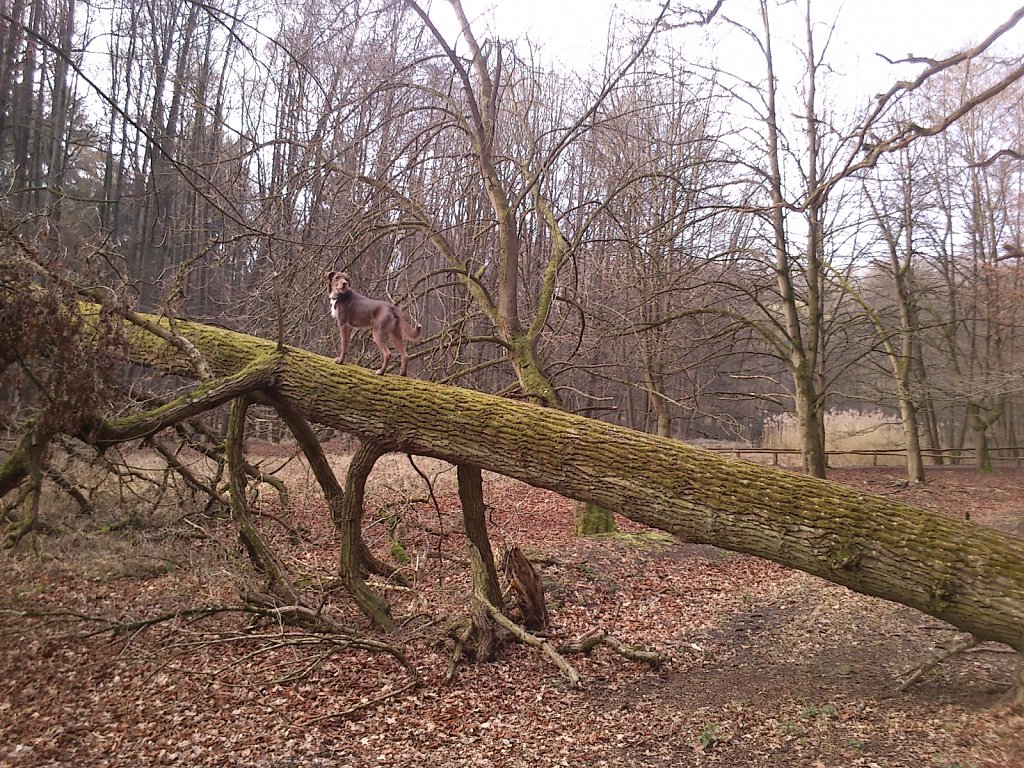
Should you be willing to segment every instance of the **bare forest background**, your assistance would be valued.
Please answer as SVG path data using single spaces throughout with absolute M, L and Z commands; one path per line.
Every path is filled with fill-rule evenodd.
M 757 446 L 786 423 L 796 431 L 805 471 L 824 476 L 826 434 L 841 414 L 870 413 L 890 444 L 906 448 L 911 479 L 964 448 L 983 467 L 994 456 L 1015 459 L 1024 427 L 1024 294 L 1021 55 L 1002 46 L 1024 9 L 965 52 L 932 51 L 910 63 L 918 75 L 856 105 L 848 98 L 849 80 L 830 65 L 830 25 L 810 0 L 641 5 L 647 16 L 617 18 L 607 59 L 584 72 L 549 63 L 525 42 L 497 39 L 452 0 L 457 26 L 441 26 L 436 12 L 411 0 L 142 2 L 131 0 L 0 0 L 0 162 L 3 250 L 79 290 L 109 293 L 142 310 L 207 321 L 332 355 L 335 341 L 322 280 L 326 269 L 347 269 L 360 293 L 396 301 L 425 327 L 413 351 L 411 375 L 533 401 L 677 439 Z M 712 63 L 693 42 L 706 30 L 729 27 L 746 43 L 742 69 Z M 27 370 L 7 371 L 5 428 L 14 429 L 40 395 Z M 800 39 L 779 40 L 775 25 L 780 16 L 799 19 Z M 372 366 L 376 349 L 357 336 L 356 351 Z

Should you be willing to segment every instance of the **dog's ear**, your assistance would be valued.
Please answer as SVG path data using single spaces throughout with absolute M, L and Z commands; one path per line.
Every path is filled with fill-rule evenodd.
M 330 283 L 334 275 L 337 274 L 336 271 L 332 270 L 324 273 L 324 277 L 327 282 Z

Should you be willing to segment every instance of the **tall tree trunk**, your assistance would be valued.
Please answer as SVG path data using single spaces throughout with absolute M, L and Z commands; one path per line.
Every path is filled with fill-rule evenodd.
M 35 195 L 29 190 L 39 182 L 39 157 L 32 154 L 33 138 L 37 137 L 41 118 L 36 108 L 33 91 L 40 74 L 37 69 L 38 43 L 39 29 L 44 6 L 41 0 L 33 0 L 30 8 L 27 34 L 23 35 L 24 47 L 19 83 L 14 88 L 10 114 L 13 132 L 13 150 L 15 186 L 14 191 L 19 193 L 19 204 L 26 210 L 32 207 L 31 198 Z
M 793 385 L 793 394 L 800 435 L 803 469 L 807 474 L 821 478 L 826 477 L 827 465 L 821 415 L 821 403 L 816 387 L 818 375 L 818 361 L 815 354 L 819 341 L 820 306 L 817 302 L 819 270 L 816 266 L 820 247 L 820 223 L 813 205 L 809 217 L 807 265 L 806 269 L 809 294 L 806 302 L 801 302 L 796 292 L 794 278 L 797 271 L 785 219 L 786 200 L 783 191 L 782 146 L 778 123 L 776 78 L 771 43 L 772 39 L 767 4 L 762 0 L 761 13 L 764 29 L 764 51 L 766 67 L 766 116 L 769 169 L 768 179 L 771 208 L 769 215 L 772 229 L 775 271 L 786 334 L 785 344 Z M 809 101 L 808 106 L 811 122 L 811 135 L 816 137 L 816 127 L 813 119 L 813 103 Z M 816 162 L 816 151 L 813 144 L 810 153 L 812 163 Z M 802 313 L 807 315 L 806 328 Z M 813 288 L 814 304 L 810 294 Z M 813 84 L 813 72 L 809 77 Z
M 973 443 L 975 450 L 975 464 L 980 471 L 991 472 L 993 468 L 988 441 L 988 429 L 1002 416 L 1003 410 L 1001 404 L 996 406 L 988 416 L 983 416 L 980 407 L 977 403 L 969 402 L 967 409 L 967 420 L 973 439 Z
M 69 61 L 72 54 L 72 44 L 74 32 L 76 0 L 66 0 L 64 23 L 60 41 L 60 55 L 55 57 L 49 137 L 50 142 L 47 172 L 47 184 L 51 194 L 61 194 L 65 173 L 65 159 L 67 151 L 68 115 L 70 100 L 68 79 Z M 56 209 L 58 216 L 60 208 Z
M 917 410 L 910 397 L 901 395 L 900 400 L 901 421 L 903 429 L 907 457 L 906 466 L 908 480 L 912 483 L 924 482 L 925 475 L 921 449 L 920 432 L 917 416 Z
M 5 146 L 4 134 L 9 127 L 9 109 L 15 93 L 18 54 L 25 36 L 23 26 L 26 0 L 14 0 L 11 5 L 4 4 L 3 9 L 11 18 L 13 23 L 8 23 L 6 31 L 0 35 L 0 146 Z
M 665 377 L 661 365 L 653 359 L 653 354 L 641 344 L 642 361 L 647 388 L 648 401 L 653 409 L 656 417 L 656 434 L 663 437 L 671 437 L 672 421 L 671 413 L 665 389 Z

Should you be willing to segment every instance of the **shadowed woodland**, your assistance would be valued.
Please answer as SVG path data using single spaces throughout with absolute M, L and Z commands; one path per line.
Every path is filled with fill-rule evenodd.
M 281 689 L 281 704 L 332 665 L 341 679 L 366 665 L 381 685 L 327 720 L 354 724 L 483 678 L 491 664 L 542 678 L 541 699 L 645 676 L 671 681 L 682 652 L 629 606 L 659 594 L 654 578 L 703 566 L 723 579 L 705 588 L 718 623 L 686 627 L 688 672 L 728 675 L 735 632 L 779 634 L 794 594 L 823 597 L 841 617 L 864 611 L 876 632 L 915 635 L 900 657 L 905 691 L 960 673 L 976 706 L 1021 705 L 1024 638 L 1024 546 L 1018 524 L 1019 474 L 992 457 L 1019 462 L 1021 367 L 1021 58 L 1010 54 L 1024 8 L 980 41 L 900 62 L 916 73 L 856 105 L 840 102 L 828 34 L 812 2 L 660 3 L 617 20 L 602 69 L 557 69 L 525 42 L 498 39 L 457 0 L 431 6 L 408 0 L 290 7 L 120 4 L 0 0 L 5 29 L 0 50 L 0 249 L 1 519 L 6 574 L 2 611 L 5 667 L 72 647 L 108 665 L 100 640 L 148 654 L 194 642 L 211 685 Z M 337 365 L 324 273 L 344 269 L 359 292 L 395 303 L 423 326 L 406 377 L 373 374 L 381 359 L 367 332 L 354 335 L 347 365 Z M 781 729 L 756 737 L 737 699 L 698 703 L 710 719 L 664 754 L 656 743 L 616 752 L 609 765 L 649 764 L 682 748 L 697 765 L 732 759 L 810 766 Z M 899 478 L 848 485 L 828 480 L 826 417 L 841 410 L 880 412 L 907 461 Z M 729 459 L 694 445 L 755 446 L 780 417 L 798 425 L 801 474 Z M 39 764 L 100 748 L 47 730 L 45 740 L 17 718 L 12 764 Z M 991 506 L 960 510 L 932 503 L 925 490 L 940 478 L 992 476 Z M 116 577 L 168 592 L 150 605 L 109 588 L 106 547 L 132 547 L 161 553 Z M 734 70 L 687 42 L 737 31 L 753 52 L 756 74 Z M 892 759 L 893 736 L 868 749 L 862 733 L 829 744 L 803 733 L 828 760 Z M 808 702 L 797 720 L 835 738 L 840 704 Z M 996 762 L 1016 737 L 1013 708 L 989 742 L 964 753 Z M 517 493 L 572 529 L 558 545 L 514 501 Z M 400 492 L 373 484 L 382 461 L 397 484 L 396 456 L 413 477 Z M 728 590 L 767 601 L 764 614 L 724 600 Z M 575 598 L 628 618 L 592 623 Z M 971 453 L 974 468 L 944 466 L 947 448 Z M 224 734 L 210 734 L 194 761 L 212 761 Z M 919 622 L 935 620 L 951 640 L 925 641 Z M 206 650 L 222 646 L 233 660 L 214 672 Z M 621 568 L 649 590 L 627 599 Z M 938 684 L 945 719 L 962 706 Z M 589 700 L 564 698 L 601 723 Z M 17 715 L 34 705 L 12 687 Z M 288 733 L 322 722 L 304 713 Z M 913 742 L 912 759 L 940 759 Z M 971 687 L 992 671 L 991 692 Z

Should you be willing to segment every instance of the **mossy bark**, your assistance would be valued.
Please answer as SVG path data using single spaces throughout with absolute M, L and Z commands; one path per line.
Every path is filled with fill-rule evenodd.
M 614 513 L 609 509 L 591 502 L 581 502 L 576 505 L 574 512 L 574 529 L 577 536 L 590 536 L 617 532 L 617 527 L 614 520 Z
M 255 566 L 267 575 L 270 592 L 294 605 L 300 604 L 300 597 L 286 568 L 266 542 L 253 522 L 248 510 L 246 499 L 247 476 L 244 470 L 243 451 L 245 420 L 250 402 L 248 397 L 242 397 L 233 401 L 229 416 L 225 442 L 232 516 L 239 527 L 240 539 Z
M 39 422 L 33 421 L 6 464 L 14 464 L 23 471 L 22 478 L 27 477 L 29 481 L 17 505 L 23 508 L 21 517 L 13 520 L 0 543 L 0 548 L 12 548 L 37 525 L 44 472 L 45 459 L 51 437 Z M 0 470 L 0 477 L 8 473 Z M 16 483 L 10 486 L 15 487 Z
M 271 401 L 294 435 L 308 462 L 328 504 L 339 538 L 339 577 L 363 613 L 381 630 L 392 633 L 397 630 L 385 600 L 367 584 L 364 573 L 365 560 L 361 529 L 362 513 L 366 480 L 376 461 L 385 451 L 375 443 L 364 442 L 354 455 L 350 464 L 346 490 L 342 489 L 315 434 L 301 414 L 301 410 L 276 398 Z
M 467 546 L 473 579 L 473 596 L 471 614 L 471 625 L 461 639 L 464 644 L 472 644 L 479 660 L 488 661 L 494 658 L 498 647 L 498 638 L 488 605 L 503 609 L 503 599 L 491 547 L 487 533 L 481 471 L 478 467 L 460 464 L 457 468 L 459 494 L 463 512 L 464 527 L 467 535 Z
M 463 512 L 463 519 L 467 540 L 468 550 L 474 581 L 474 597 L 478 597 L 496 606 L 501 606 L 503 601 L 492 550 L 487 533 L 481 471 L 478 467 L 460 464 L 457 468 L 459 494 Z
M 852 588 L 914 607 L 985 639 L 999 641 L 1024 651 L 1024 541 L 1000 532 L 827 481 L 728 458 L 674 441 L 554 410 L 409 378 L 378 375 L 307 352 L 288 348 L 279 362 L 274 395 L 308 419 L 405 451 L 473 465 L 617 511 L 628 518 L 686 539 L 767 558 Z M 274 348 L 273 343 L 218 328 L 181 322 L 177 327 L 201 352 L 216 375 L 227 375 Z M 139 329 L 127 328 L 133 361 L 188 375 L 190 368 L 179 350 Z

